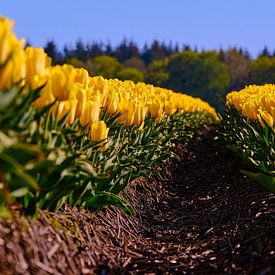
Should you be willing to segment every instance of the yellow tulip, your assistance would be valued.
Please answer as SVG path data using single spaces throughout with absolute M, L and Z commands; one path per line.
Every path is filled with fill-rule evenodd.
M 60 101 L 58 105 L 56 117 L 57 121 L 59 121 L 65 117 L 63 116 L 65 116 L 69 113 L 70 109 L 70 102 L 66 100 L 67 101 Z
M 104 107 L 107 107 L 108 112 L 111 114 L 113 114 L 117 112 L 119 100 L 118 94 L 112 89 L 110 89 L 106 95 L 106 99 L 102 101 L 105 103 Z
M 27 47 L 25 51 L 26 59 L 26 83 L 31 83 L 35 75 L 38 74 L 42 75 L 46 74 L 46 70 L 49 62 L 49 58 L 46 54 L 42 48 L 37 48 Z
M 67 125 L 71 125 L 75 120 L 76 108 L 77 108 L 78 100 L 67 100 L 63 101 L 59 101 L 54 104 L 50 110 L 52 114 L 56 117 L 56 120 L 59 121 L 62 119 L 67 115 L 68 115 L 68 117 L 67 122 L 66 120 Z
M 228 94 L 226 100 L 227 104 L 233 106 L 242 113 L 243 116 L 254 120 L 258 119 L 262 126 L 265 120 L 267 124 L 272 125 L 274 124 L 273 108 L 275 108 L 275 84 L 266 84 L 261 86 L 251 85 L 243 89 L 238 92 L 232 92 Z
M 71 99 L 73 100 L 69 100 L 70 106 L 70 112 L 67 124 L 70 125 L 75 121 L 77 108 L 78 104 L 78 100 L 76 99 Z
M 173 115 L 177 110 L 175 107 L 173 102 L 166 102 L 165 106 L 164 104 L 165 109 L 165 113 L 169 116 Z
M 261 124 L 263 128 L 265 126 L 263 122 L 262 123 L 262 118 L 271 129 L 272 127 L 273 129 L 274 121 L 271 115 L 265 111 L 260 111 L 260 116 L 258 116 L 259 120 L 259 121 Z
M 33 104 L 36 108 L 40 109 L 48 105 L 49 105 L 55 101 L 55 98 L 52 93 L 51 82 L 51 78 L 50 80 L 48 76 L 40 75 L 36 74 L 33 79 L 31 86 L 32 89 L 35 89 L 42 86 L 43 85 L 45 85 L 41 91 L 40 92 L 40 96 L 38 99 L 37 98 Z
M 90 77 L 88 83 L 88 87 L 94 91 L 99 91 L 101 94 L 103 99 L 102 106 L 105 106 L 106 95 L 108 91 L 109 87 L 109 81 L 105 79 L 101 76 L 98 76 L 94 77 Z
M 0 88 L 5 89 L 9 88 L 12 84 L 17 84 L 21 86 L 25 84 L 26 71 L 25 60 L 25 55 L 23 49 L 22 49 L 20 44 L 18 44 L 17 47 L 12 56 L 2 68 L 0 68 Z
M 274 122 L 275 120 L 275 107 L 271 107 L 271 115 L 273 119 Z
M 18 43 L 18 41 L 15 35 L 12 30 L 13 26 L 14 26 L 14 22 L 2 17 L 0 17 L 0 65 L 2 65 L 11 57 L 14 50 L 14 49 Z
M 159 123 L 164 117 L 164 113 L 160 113 L 156 118 L 156 122 L 154 123 Z
M 254 106 L 249 103 L 245 103 L 242 108 L 242 115 L 252 120 L 257 120 L 257 114 L 254 108 L 252 107 Z
M 147 110 L 147 106 L 146 108 L 142 103 L 137 103 L 135 107 L 135 111 L 133 117 L 134 117 L 133 120 L 133 124 L 138 125 L 139 125 L 144 121 Z
M 133 104 L 129 104 L 128 107 L 128 109 L 124 111 L 123 116 L 122 114 L 122 119 L 124 119 L 124 122 L 126 126 L 130 126 L 133 125 L 134 121 L 134 117 L 136 109 L 136 106 Z
M 162 113 L 163 115 L 163 105 L 161 101 L 159 100 L 155 100 L 154 102 L 149 105 L 149 111 L 152 116 L 156 118 L 157 117 L 161 115 Z
M 72 90 L 70 94 L 70 99 L 77 99 L 78 101 L 78 103 L 76 113 L 76 117 L 79 118 L 83 115 L 87 102 L 87 89 L 83 87 L 84 86 L 78 83 L 74 83 Z
M 97 146 L 103 146 L 101 151 L 105 151 L 108 147 L 108 141 L 104 144 L 108 137 L 109 129 L 106 125 L 104 121 L 96 121 L 92 123 L 91 128 L 91 140 L 97 142 L 103 141 Z
M 106 125 L 104 121 L 96 121 L 92 123 L 91 128 L 91 137 L 92 141 L 97 141 L 95 142 L 101 141 L 107 139 L 109 130 Z
M 59 101 L 56 101 L 50 109 L 50 113 L 54 116 L 56 117 L 57 116 L 57 112 L 59 105 Z
M 85 88 L 88 85 L 89 81 L 89 75 L 87 70 L 82 68 L 78 68 L 76 69 L 75 70 L 75 77 L 74 82 L 82 84 Z
M 126 100 L 122 99 L 119 102 L 117 112 L 122 114 L 121 115 L 121 116 L 116 119 L 116 122 L 125 122 L 127 119 L 127 115 L 129 111 L 130 107 L 130 103 Z
M 99 120 L 100 108 L 100 106 L 98 102 L 94 102 L 90 100 L 88 100 L 86 105 L 85 108 L 83 115 L 80 118 L 80 122 L 81 126 L 85 126 L 89 124 Z
M 62 100 L 67 100 L 69 97 L 71 89 L 72 89 L 75 78 L 75 74 L 76 72 L 74 67 L 70 65 L 65 65 L 61 66 L 57 65 L 59 66 L 52 67 L 50 73 L 50 77 L 52 81 L 52 90 L 53 94 L 57 99 Z

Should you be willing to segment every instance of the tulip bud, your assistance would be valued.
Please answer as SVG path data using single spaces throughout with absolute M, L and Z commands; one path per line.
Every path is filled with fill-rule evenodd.
M 12 84 L 17 84 L 21 86 L 25 84 L 26 71 L 25 60 L 25 55 L 21 44 L 18 44 L 12 56 L 2 68 L 0 68 L 0 88 L 5 89 L 9 88 Z
M 66 100 L 69 98 L 70 92 L 72 89 L 75 77 L 75 68 L 72 66 L 68 65 L 58 66 L 59 65 L 52 67 L 50 71 L 50 75 L 52 82 L 52 90 L 53 94 L 57 99 L 62 100 Z
M 83 115 L 80 118 L 80 123 L 82 126 L 86 126 L 86 125 L 94 122 L 99 120 L 100 108 L 100 106 L 98 102 L 94 102 L 90 100 L 89 100 L 86 105 Z
M 109 81 L 101 76 L 97 76 L 95 77 L 90 77 L 88 83 L 88 87 L 93 90 L 95 91 L 99 91 L 102 96 L 103 102 L 102 101 L 102 106 L 105 106 L 106 96 L 108 92 L 109 86 Z
M 165 107 L 165 113 L 169 116 L 173 115 L 177 110 L 175 107 L 173 102 L 166 102 Z
M 134 117 L 136 109 L 136 106 L 133 104 L 129 104 L 128 107 L 128 111 L 127 109 L 124 113 L 125 117 L 125 124 L 126 126 L 130 126 L 133 125 L 134 121 Z
M 147 110 L 147 106 L 146 108 L 142 103 L 139 103 L 135 105 L 135 109 L 133 121 L 133 124 L 139 125 L 144 121 Z
M 109 90 L 106 95 L 106 99 L 102 101 L 105 103 L 104 107 L 107 107 L 108 112 L 111 114 L 113 114 L 117 112 L 119 100 L 118 94 L 112 89 L 109 89 Z
M 81 86 L 79 83 L 74 83 L 70 96 L 70 99 L 77 99 L 78 101 L 78 103 L 76 113 L 76 117 L 79 118 L 83 115 L 86 106 L 87 100 L 87 89 L 84 88 L 82 84 Z
M 36 74 L 38 75 L 35 75 L 31 84 L 31 88 L 34 89 L 35 89 L 42 86 L 43 85 L 45 85 L 41 91 L 40 92 L 40 97 L 34 101 L 33 105 L 37 108 L 40 109 L 48 105 L 49 105 L 55 101 L 55 98 L 52 93 L 51 84 L 51 78 L 50 80 L 47 76 L 43 76 Z
M 14 50 L 14 49 L 18 43 L 18 41 L 15 35 L 12 30 L 13 26 L 14 26 L 14 22 L 2 17 L 0 17 L 0 65 L 2 65 L 11 57 Z
M 104 141 L 106 141 L 108 137 L 109 127 L 108 129 L 104 121 L 96 121 L 92 123 L 91 128 L 91 140 L 97 142 L 103 141 L 97 146 L 103 146 L 102 149 L 102 151 L 105 151 L 108 147 L 108 141 L 104 146 Z
M 65 116 L 69 113 L 70 109 L 70 102 L 66 100 L 67 101 L 60 101 L 58 105 L 57 112 L 56 120 L 59 121 L 65 117 L 63 116 Z
M 75 120 L 78 103 L 78 100 L 76 99 L 71 99 L 73 100 L 69 100 L 70 106 L 70 112 L 69 117 L 67 122 L 69 126 L 70 125 L 75 121 Z
M 155 100 L 154 102 L 149 105 L 149 110 L 152 116 L 156 118 L 157 116 L 158 118 L 159 114 L 163 113 L 163 105 L 160 100 Z
M 47 64 L 48 62 L 47 58 L 48 58 L 46 54 L 42 48 L 37 48 L 27 47 L 25 51 L 26 59 L 26 83 L 31 83 L 35 75 L 38 74 L 44 75 L 46 73 L 46 69 L 49 64 Z
M 164 117 L 164 113 L 160 113 L 162 114 L 158 114 L 160 115 L 156 117 L 156 123 L 159 123 Z
M 271 115 L 265 111 L 260 111 L 260 116 L 258 115 L 259 122 L 261 123 L 262 127 L 265 127 L 264 123 L 261 121 L 263 120 L 265 121 L 267 125 L 271 128 L 273 128 L 274 122 L 274 121 Z
M 76 69 L 75 70 L 75 77 L 74 81 L 81 84 L 85 87 L 87 86 L 89 79 L 89 75 L 87 70 L 82 68 L 78 68 Z
M 242 115 L 246 117 L 247 117 L 252 120 L 257 120 L 257 115 L 255 110 L 255 106 L 254 106 L 249 103 L 245 103 L 242 107 Z

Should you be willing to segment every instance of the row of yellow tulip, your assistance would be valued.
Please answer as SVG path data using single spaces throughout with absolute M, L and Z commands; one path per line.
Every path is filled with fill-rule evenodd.
M 271 128 L 275 126 L 275 85 L 271 84 L 268 84 L 260 86 L 255 85 L 251 85 L 245 88 L 238 92 L 234 91 L 227 95 L 227 105 L 234 106 L 237 110 L 241 112 L 243 116 L 250 119 L 254 121 L 258 120 L 263 127 L 264 125 L 263 121 L 265 121 Z
M 209 104 L 201 100 L 184 94 L 176 93 L 170 90 L 156 87 L 142 83 L 135 84 L 131 81 L 126 81 L 122 82 L 117 79 L 107 80 L 101 77 L 90 77 L 85 69 L 74 68 L 72 65 L 55 66 L 51 66 L 51 59 L 45 54 L 44 49 L 28 47 L 24 50 L 24 40 L 19 41 L 13 32 L 13 22 L 4 18 L 0 18 L 0 89 L 7 89 L 14 83 L 26 87 L 26 92 L 29 87 L 34 89 L 45 84 L 41 92 L 41 97 L 36 100 L 35 107 L 40 108 L 55 102 L 51 110 L 57 117 L 57 120 L 61 120 L 65 115 L 69 113 L 68 124 L 72 124 L 77 118 L 82 126 L 91 126 L 91 139 L 97 141 L 107 138 L 108 130 L 104 122 L 99 122 L 100 114 L 101 110 L 106 108 L 110 114 L 122 114 L 116 121 L 123 122 L 128 126 L 133 125 L 139 125 L 142 129 L 145 117 L 149 114 L 155 118 L 157 122 L 161 121 L 164 117 L 173 115 L 176 111 L 185 112 L 206 111 L 218 119 L 216 112 Z M 93 134 L 96 130 L 100 132 L 102 129 L 102 134 Z

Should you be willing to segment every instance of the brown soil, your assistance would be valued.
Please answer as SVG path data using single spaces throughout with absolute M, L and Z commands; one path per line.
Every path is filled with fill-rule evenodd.
M 122 194 L 138 211 L 136 217 L 130 217 L 119 210 L 111 207 L 95 213 L 68 207 L 55 214 L 42 211 L 36 221 L 15 213 L 16 221 L 0 219 L 0 274 L 7 274 L 130 274 L 156 273 L 161 274 L 224 274 L 275 274 L 274 217 L 274 195 L 266 191 L 260 186 L 249 181 L 239 172 L 243 164 L 221 144 L 213 139 L 215 132 L 209 129 L 186 151 L 181 145 L 175 149 L 180 156 L 180 160 L 171 159 L 158 169 L 164 179 L 155 178 L 140 178 L 134 182 Z

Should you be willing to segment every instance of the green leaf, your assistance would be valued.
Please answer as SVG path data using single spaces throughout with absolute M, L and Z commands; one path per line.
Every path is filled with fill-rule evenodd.
M 15 86 L 8 91 L 0 91 L 0 112 L 2 112 L 6 110 L 15 100 L 20 91 L 18 88 L 18 87 Z
M 242 173 L 252 180 L 258 183 L 259 183 L 267 189 L 272 192 L 275 193 L 275 177 L 272 176 L 264 173 L 256 173 L 243 170 L 241 170 Z
M 107 192 L 103 192 L 101 193 L 96 195 L 88 198 L 86 200 L 84 203 L 84 206 L 87 207 L 93 211 L 97 211 L 101 206 L 110 205 L 114 205 L 116 206 L 125 212 L 125 213 L 133 215 L 135 212 L 133 208 L 127 203 L 118 196 L 114 194 Z
M 24 171 L 24 170 L 19 163 L 10 156 L 6 154 L 2 153 L 1 155 L 0 153 L 0 166 L 2 171 L 5 172 L 9 172 L 19 177 L 22 181 L 22 183 L 24 183 L 32 189 L 36 191 L 39 191 L 40 188 L 38 184 L 34 178 Z
M 18 198 L 16 197 L 22 197 L 28 193 L 28 191 L 29 191 L 27 187 L 24 187 L 20 188 L 10 193 L 12 197 Z

